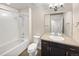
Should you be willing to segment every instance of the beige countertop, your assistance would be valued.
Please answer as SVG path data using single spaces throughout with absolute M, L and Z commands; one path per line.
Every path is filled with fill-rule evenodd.
M 41 36 L 41 40 L 44 40 L 53 42 L 60 43 L 73 46 L 79 47 L 79 43 L 70 38 L 65 35 L 63 35 L 61 36 L 65 39 L 61 41 L 54 40 L 49 38 L 49 36 L 52 34 L 48 33 L 46 33 Z

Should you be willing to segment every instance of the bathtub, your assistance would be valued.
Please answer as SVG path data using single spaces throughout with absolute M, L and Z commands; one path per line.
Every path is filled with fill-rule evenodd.
M 16 40 L 2 46 L 0 46 L 0 56 L 17 56 L 27 48 L 28 44 L 29 44 L 28 39 L 22 40 L 24 39 L 18 39 L 20 40 Z

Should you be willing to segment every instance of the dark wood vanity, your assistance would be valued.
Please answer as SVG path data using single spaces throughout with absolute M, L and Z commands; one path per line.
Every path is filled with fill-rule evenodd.
M 52 39 L 49 38 L 50 34 L 49 33 L 45 33 L 41 38 L 41 55 L 44 56 L 79 56 L 79 43 L 69 37 L 68 37 L 64 35 L 61 36 L 64 38 L 66 38 L 62 41 L 56 41 Z
M 49 41 L 43 40 L 41 40 L 42 45 L 41 43 L 42 46 L 41 55 L 44 56 L 79 56 L 79 47 L 72 46 L 59 43 Z

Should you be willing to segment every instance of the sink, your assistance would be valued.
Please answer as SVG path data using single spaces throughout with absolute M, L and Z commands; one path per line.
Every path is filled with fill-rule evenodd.
M 63 41 L 65 39 L 61 36 L 57 36 L 51 35 L 50 34 L 49 39 L 51 39 L 55 41 Z

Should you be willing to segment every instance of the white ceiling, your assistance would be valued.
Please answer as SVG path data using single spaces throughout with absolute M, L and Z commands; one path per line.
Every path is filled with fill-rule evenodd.
M 24 9 L 29 7 L 33 7 L 46 9 L 48 8 L 48 3 L 13 3 L 9 4 L 3 3 L 3 4 L 14 8 L 19 10 Z

